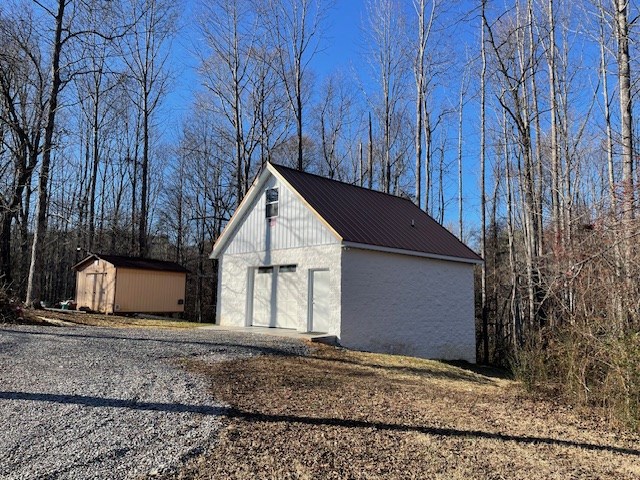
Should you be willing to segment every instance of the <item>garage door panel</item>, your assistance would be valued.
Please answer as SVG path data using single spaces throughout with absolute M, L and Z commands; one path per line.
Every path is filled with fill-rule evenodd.
M 277 310 L 276 317 L 276 327 L 281 328 L 297 328 L 297 298 L 300 296 L 297 294 L 298 284 L 295 269 L 289 268 L 280 268 L 277 274 L 277 299 L 276 306 Z
M 272 287 L 273 279 L 273 267 L 262 267 L 255 270 L 254 276 L 253 299 L 253 312 L 252 325 L 255 326 L 267 327 L 271 326 Z
M 296 265 L 284 265 L 279 266 L 259 267 L 254 270 L 253 285 L 252 314 L 251 325 L 265 327 L 290 328 L 294 329 L 299 327 L 299 315 L 300 307 L 299 302 L 301 285 L 296 270 Z

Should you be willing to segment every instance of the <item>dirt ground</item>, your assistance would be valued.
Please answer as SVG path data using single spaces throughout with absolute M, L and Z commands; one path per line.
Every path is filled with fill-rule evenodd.
M 596 414 L 586 415 L 548 401 L 535 400 L 523 394 L 515 382 L 495 375 L 487 375 L 441 363 L 404 357 L 368 354 L 315 345 L 311 357 L 260 356 L 252 359 L 210 364 L 190 362 L 189 367 L 208 376 L 213 397 L 230 405 L 224 428 L 217 442 L 196 458 L 176 477 L 183 479 L 267 478 L 326 479 L 398 479 L 423 478 L 446 479 L 640 479 L 640 436 L 617 431 Z

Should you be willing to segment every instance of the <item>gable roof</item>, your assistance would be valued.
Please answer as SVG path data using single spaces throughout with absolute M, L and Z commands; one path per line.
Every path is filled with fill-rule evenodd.
M 243 213 L 260 190 L 270 172 L 290 187 L 339 239 L 344 245 L 420 256 L 472 263 L 480 263 L 483 259 L 411 201 L 407 199 L 349 184 L 274 164 L 268 164 L 243 200 L 223 233 L 214 246 L 212 257 L 218 257 Z
M 125 268 L 147 270 L 173 272 L 186 273 L 190 272 L 186 268 L 174 262 L 138 257 L 133 257 L 114 255 L 106 255 L 93 253 L 72 267 L 73 270 L 78 270 L 88 262 L 97 259 L 103 260 L 113 265 L 117 268 Z

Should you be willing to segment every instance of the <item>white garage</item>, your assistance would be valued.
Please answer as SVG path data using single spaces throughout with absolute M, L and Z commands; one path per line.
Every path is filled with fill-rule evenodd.
M 268 164 L 256 180 L 215 245 L 211 257 L 219 259 L 217 323 L 229 326 L 284 328 L 304 332 L 322 332 L 336 336 L 343 347 L 434 358 L 475 360 L 475 344 L 473 266 L 482 261 L 476 254 L 409 200 L 279 166 Z

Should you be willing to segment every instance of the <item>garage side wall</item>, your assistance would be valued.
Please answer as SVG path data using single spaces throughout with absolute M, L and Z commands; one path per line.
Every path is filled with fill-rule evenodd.
M 117 268 L 117 283 L 115 292 L 114 311 L 119 312 L 176 313 L 184 311 L 186 273 Z
M 224 254 L 219 264 L 219 298 L 217 312 L 217 324 L 229 326 L 249 326 L 251 321 L 247 314 L 251 309 L 251 298 L 247 293 L 250 287 L 255 270 L 258 266 L 296 265 L 294 295 L 295 315 L 298 331 L 306 331 L 308 314 L 309 269 L 328 269 L 330 273 L 330 295 L 332 306 L 329 321 L 329 334 L 338 335 L 340 318 L 340 288 L 341 246 L 336 244 L 315 246 L 239 254 Z
M 349 248 L 344 250 L 342 260 L 342 323 L 339 342 L 345 347 L 363 350 L 440 359 L 475 361 L 474 289 L 473 266 L 468 264 Z

